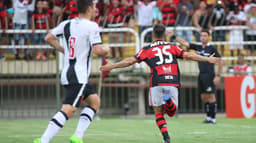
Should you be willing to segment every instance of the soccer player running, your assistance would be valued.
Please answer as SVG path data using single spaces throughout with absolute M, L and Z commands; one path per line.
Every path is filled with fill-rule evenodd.
M 60 111 L 55 114 L 50 121 L 45 131 L 42 136 L 34 141 L 34 143 L 49 143 L 53 136 L 57 134 L 64 125 L 68 119 L 72 117 L 75 111 L 76 111 L 83 100 L 87 103 L 87 106 L 82 110 L 76 130 L 73 136 L 71 136 L 70 141 L 72 143 L 83 143 L 82 139 L 85 132 L 92 121 L 95 114 L 97 110 L 100 106 L 100 99 L 92 88 L 88 83 L 90 73 L 92 56 L 92 52 L 99 55 L 105 55 L 109 51 L 109 47 L 102 45 L 102 41 L 100 35 L 100 30 L 97 23 L 90 20 L 96 15 L 96 2 L 92 0 L 77 0 L 77 8 L 79 13 L 79 17 L 69 20 L 64 21 L 57 26 L 53 29 L 46 35 L 45 40 L 53 47 L 64 54 L 64 65 L 63 70 L 61 76 L 61 81 L 66 91 L 64 97 L 63 103 Z M 64 36 L 64 43 L 63 47 L 57 42 L 56 36 Z
M 215 71 L 214 64 L 200 61 L 198 62 L 199 70 L 198 84 L 198 88 L 201 98 L 201 99 L 204 103 L 205 111 L 207 116 L 205 120 L 204 119 L 204 123 L 210 123 L 215 124 L 216 122 L 216 118 L 215 118 L 217 110 L 217 106 L 215 94 L 216 92 L 216 87 L 220 82 L 220 76 L 222 69 L 223 63 L 221 59 L 222 58 L 220 58 L 220 62 L 218 65 L 217 74 L 215 74 Z M 209 31 L 207 30 L 202 30 L 200 34 L 200 36 L 201 44 L 199 44 L 189 43 L 184 40 L 180 38 L 176 37 L 176 41 L 182 45 L 183 46 L 196 50 L 197 54 L 206 57 L 208 57 L 214 53 L 215 53 L 215 57 L 217 57 L 221 57 L 217 50 L 213 45 L 209 44 Z
M 115 63 L 108 62 L 108 63 L 100 68 L 101 71 L 107 71 L 111 70 L 115 68 L 120 68 L 129 66 L 138 62 L 139 63 L 143 61 L 151 68 L 151 74 L 149 94 L 149 105 L 152 106 L 155 113 L 155 118 L 157 126 L 158 126 L 163 137 L 164 143 L 170 143 L 170 137 L 167 130 L 166 121 L 164 117 L 164 110 L 170 118 L 175 115 L 178 107 L 178 89 L 180 85 L 179 78 L 179 74 L 177 58 L 182 58 L 187 59 L 207 62 L 214 63 L 218 63 L 219 59 L 214 56 L 214 52 L 210 57 L 205 57 L 185 51 L 176 46 L 164 41 L 165 37 L 165 26 L 162 24 L 156 24 L 153 29 L 153 34 L 155 41 L 149 45 L 143 48 L 133 57 L 126 58 L 119 62 Z

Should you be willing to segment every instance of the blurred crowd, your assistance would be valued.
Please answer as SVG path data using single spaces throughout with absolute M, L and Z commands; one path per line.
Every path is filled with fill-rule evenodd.
M 256 55 L 255 49 L 255 45 L 242 45 L 242 41 L 256 41 L 256 0 L 139 0 L 98 0 L 97 5 L 97 14 L 94 20 L 96 22 L 103 28 L 112 28 L 127 27 L 134 28 L 138 25 L 138 32 L 140 33 L 147 28 L 152 26 L 157 23 L 162 23 L 168 26 L 184 27 L 185 26 L 195 26 L 199 31 L 192 31 L 188 30 L 184 31 L 177 31 L 177 35 L 184 38 L 190 43 L 193 39 L 194 36 L 196 41 L 200 41 L 199 32 L 203 29 L 210 29 L 212 33 L 212 41 L 230 41 L 229 49 L 232 57 L 234 55 L 235 48 L 238 56 L 241 50 L 245 48 L 248 55 Z M 77 4 L 76 0 L 0 0 L 0 26 L 3 31 L 0 35 L 2 45 L 27 45 L 25 44 L 41 45 L 45 45 L 43 38 L 46 34 L 39 33 L 35 33 L 35 30 L 41 29 L 48 30 L 52 28 L 62 21 L 67 19 L 71 19 L 78 16 L 76 5 Z M 30 50 L 12 49 L 16 59 L 24 58 L 27 59 L 46 60 L 51 54 L 55 55 L 54 51 L 37 50 Z M 222 30 L 215 30 L 214 26 L 225 26 L 228 25 L 248 25 L 251 29 L 246 31 L 235 29 L 230 31 Z M 110 33 L 109 38 L 110 42 L 130 42 L 126 33 Z M 7 37 L 4 31 L 8 29 L 32 29 L 32 34 L 8 34 Z M 112 52 L 113 57 L 122 57 L 122 48 L 116 48 Z M 150 33 L 145 36 L 145 41 L 150 42 L 152 38 Z M 224 45 L 220 47 L 220 52 L 224 55 Z M 0 58 L 4 56 L 5 51 L 1 49 Z M 24 57 L 20 57 L 20 53 L 24 53 Z M 227 33 L 229 33 L 229 38 L 227 38 Z

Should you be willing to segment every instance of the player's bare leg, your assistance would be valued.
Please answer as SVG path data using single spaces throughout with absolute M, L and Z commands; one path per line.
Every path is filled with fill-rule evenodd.
M 170 136 L 169 136 L 167 127 L 165 117 L 164 119 L 163 106 L 153 106 L 153 111 L 154 109 L 156 123 L 160 130 L 160 133 L 161 131 L 163 137 L 164 143 L 170 143 Z

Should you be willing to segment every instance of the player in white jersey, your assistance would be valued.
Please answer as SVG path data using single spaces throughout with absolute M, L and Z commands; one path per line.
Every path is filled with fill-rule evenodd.
M 79 17 L 71 20 L 64 21 L 56 27 L 50 31 L 44 39 L 53 47 L 64 54 L 64 66 L 61 77 L 62 84 L 63 84 L 66 91 L 64 97 L 63 104 L 61 110 L 54 115 L 49 123 L 47 128 L 42 136 L 34 141 L 34 143 L 48 143 L 52 138 L 64 125 L 67 120 L 72 117 L 74 113 L 78 108 L 81 103 L 84 99 L 88 106 L 83 109 L 81 113 L 77 128 L 73 136 L 71 136 L 70 141 L 72 143 L 83 143 L 83 140 L 82 140 L 84 133 L 90 124 L 97 110 L 100 106 L 100 99 L 92 88 L 88 83 L 88 79 L 90 74 L 91 60 L 92 52 L 99 55 L 105 55 L 109 51 L 109 47 L 103 47 L 100 35 L 100 31 L 97 23 L 90 21 L 96 14 L 96 3 L 92 0 L 77 0 L 77 8 L 79 13 Z M 64 36 L 64 43 L 63 47 L 59 44 L 56 38 L 58 36 Z

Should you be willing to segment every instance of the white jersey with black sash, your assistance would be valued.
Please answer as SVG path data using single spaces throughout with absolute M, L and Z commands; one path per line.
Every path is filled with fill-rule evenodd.
M 90 74 L 91 67 L 92 47 L 92 46 L 97 44 L 101 44 L 102 42 L 100 35 L 100 29 L 97 23 L 94 22 L 87 19 L 77 18 L 75 18 L 71 20 L 64 21 L 58 25 L 58 26 L 51 30 L 51 33 L 57 37 L 58 36 L 63 36 L 64 38 L 63 46 L 64 50 L 64 65 L 61 76 L 61 81 L 63 85 L 74 84 L 84 84 L 88 83 L 88 79 Z

